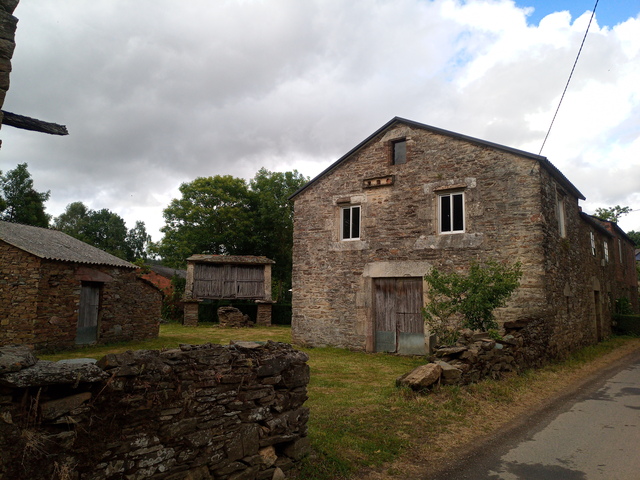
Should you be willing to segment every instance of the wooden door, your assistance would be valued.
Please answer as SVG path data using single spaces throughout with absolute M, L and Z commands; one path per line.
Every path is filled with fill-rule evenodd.
M 425 355 L 424 324 L 422 314 L 422 277 L 401 277 L 399 278 L 374 278 L 375 352 L 395 352 L 408 355 Z
M 76 340 L 76 344 L 88 344 L 96 342 L 97 338 L 98 316 L 99 310 L 100 288 L 100 283 L 83 282 L 81 289 L 79 309 Z

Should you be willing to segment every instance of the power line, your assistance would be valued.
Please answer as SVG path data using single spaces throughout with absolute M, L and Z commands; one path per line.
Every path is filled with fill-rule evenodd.
M 593 10 L 578 52 L 572 68 L 568 79 L 554 115 L 539 152 L 540 156 L 549 136 L 551 130 L 554 123 L 562 102 L 566 93 L 573 74 L 584 44 L 591 24 L 594 17 L 599 0 L 596 0 Z

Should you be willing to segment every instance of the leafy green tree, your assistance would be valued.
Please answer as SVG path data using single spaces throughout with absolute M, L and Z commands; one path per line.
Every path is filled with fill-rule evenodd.
M 172 200 L 163 213 L 166 225 L 160 229 L 164 234 L 163 239 L 154 247 L 154 251 L 160 255 L 166 265 L 178 268 L 184 267 L 187 258 L 194 254 L 255 254 L 252 250 L 252 229 L 249 208 L 250 201 L 248 187 L 245 181 L 231 176 L 218 176 L 211 177 L 200 177 L 189 183 L 183 183 L 180 187 L 181 198 Z
M 151 242 L 151 236 L 147 234 L 146 228 L 144 222 L 136 220 L 135 227 L 129 230 L 126 236 L 125 242 L 127 246 L 127 259 L 130 261 L 141 259 L 146 260 L 148 256 L 147 249 Z
M 51 216 L 45 213 L 45 202 L 50 198 L 50 191 L 44 192 L 37 192 L 33 187 L 33 181 L 29 172 L 27 163 L 23 163 L 18 165 L 15 169 L 9 171 L 4 175 L 0 175 L 0 190 L 3 198 L 0 207 L 0 219 L 11 222 L 48 228 Z
M 275 261 L 272 272 L 274 290 L 273 295 L 275 299 L 281 299 L 291 287 L 293 234 L 293 202 L 289 201 L 289 197 L 309 180 L 296 171 L 286 172 L 271 172 L 266 169 L 261 168 L 250 182 L 251 192 L 251 211 L 254 228 L 253 247 L 258 255 L 263 255 Z
M 620 217 L 629 213 L 633 210 L 629 206 L 622 207 L 619 205 L 609 208 L 597 208 L 595 212 L 595 216 L 603 220 L 617 223 Z
M 53 226 L 56 230 L 62 231 L 67 234 L 84 241 L 83 232 L 85 223 L 86 223 L 91 212 L 83 202 L 73 202 L 67 206 L 62 214 L 54 219 Z
M 129 261 L 133 261 L 139 258 L 146 258 L 146 249 L 151 239 L 147 234 L 144 222 L 138 221 L 133 229 L 127 230 L 124 220 L 117 214 L 107 209 L 102 209 L 97 211 L 91 210 L 81 202 L 74 202 L 66 206 L 65 210 L 60 216 L 55 218 L 53 223 L 54 228 L 107 252 Z
M 429 286 L 429 293 L 430 301 L 423 310 L 427 324 L 435 329 L 437 333 L 445 334 L 451 339 L 456 337 L 456 333 L 459 327 L 475 330 L 488 331 L 498 328 L 493 312 L 497 308 L 505 305 L 507 300 L 518 287 L 522 274 L 520 263 L 509 265 L 493 262 L 487 262 L 483 265 L 474 263 L 470 267 L 467 276 L 454 272 L 444 273 L 434 267 L 424 278 Z M 450 320 L 457 315 L 462 316 L 461 324 Z
M 640 231 L 635 231 L 631 230 L 633 231 L 626 232 L 627 236 L 633 241 L 636 247 L 636 248 L 640 248 Z
M 184 267 L 187 257 L 199 253 L 210 254 L 261 255 L 273 259 L 276 263 L 272 271 L 273 297 L 278 300 L 291 288 L 291 278 L 293 231 L 293 204 L 287 199 L 308 180 L 297 172 L 271 172 L 262 168 L 248 184 L 244 180 L 230 176 L 201 177 L 180 186 L 181 198 L 173 200 L 164 211 L 165 225 L 161 230 L 164 234 L 163 240 L 153 246 L 153 251 L 161 256 L 166 265 L 178 268 Z

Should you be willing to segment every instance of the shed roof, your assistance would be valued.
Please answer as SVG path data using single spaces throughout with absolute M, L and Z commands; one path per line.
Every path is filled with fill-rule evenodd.
M 275 264 L 275 261 L 263 256 L 237 255 L 222 255 L 200 254 L 196 254 L 186 259 L 188 262 L 203 263 L 234 264 L 251 264 L 258 265 Z
M 0 221 L 0 240 L 40 258 L 61 261 L 89 264 L 114 266 L 136 269 L 136 266 L 128 262 L 59 231 L 43 228 L 2 221 Z
M 586 199 L 583 195 L 546 157 L 510 147 L 476 138 L 402 118 L 396 116 L 323 171 L 304 185 L 288 198 L 292 199 L 315 183 L 318 180 L 336 168 L 350 157 L 361 149 L 377 136 L 397 123 L 402 124 L 459 139 L 465 141 L 507 152 L 538 161 L 543 168 L 564 187 L 571 193 L 579 199 Z

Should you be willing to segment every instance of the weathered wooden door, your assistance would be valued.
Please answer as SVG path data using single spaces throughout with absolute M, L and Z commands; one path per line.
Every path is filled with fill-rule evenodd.
M 100 287 L 100 283 L 83 282 L 81 289 L 76 340 L 76 344 L 87 344 L 95 342 L 97 339 L 98 315 L 99 311 Z
M 422 292 L 422 279 L 418 277 L 402 277 L 398 278 L 374 278 L 375 340 L 375 352 L 395 352 L 408 355 L 425 355 L 424 325 L 421 311 L 423 299 Z

